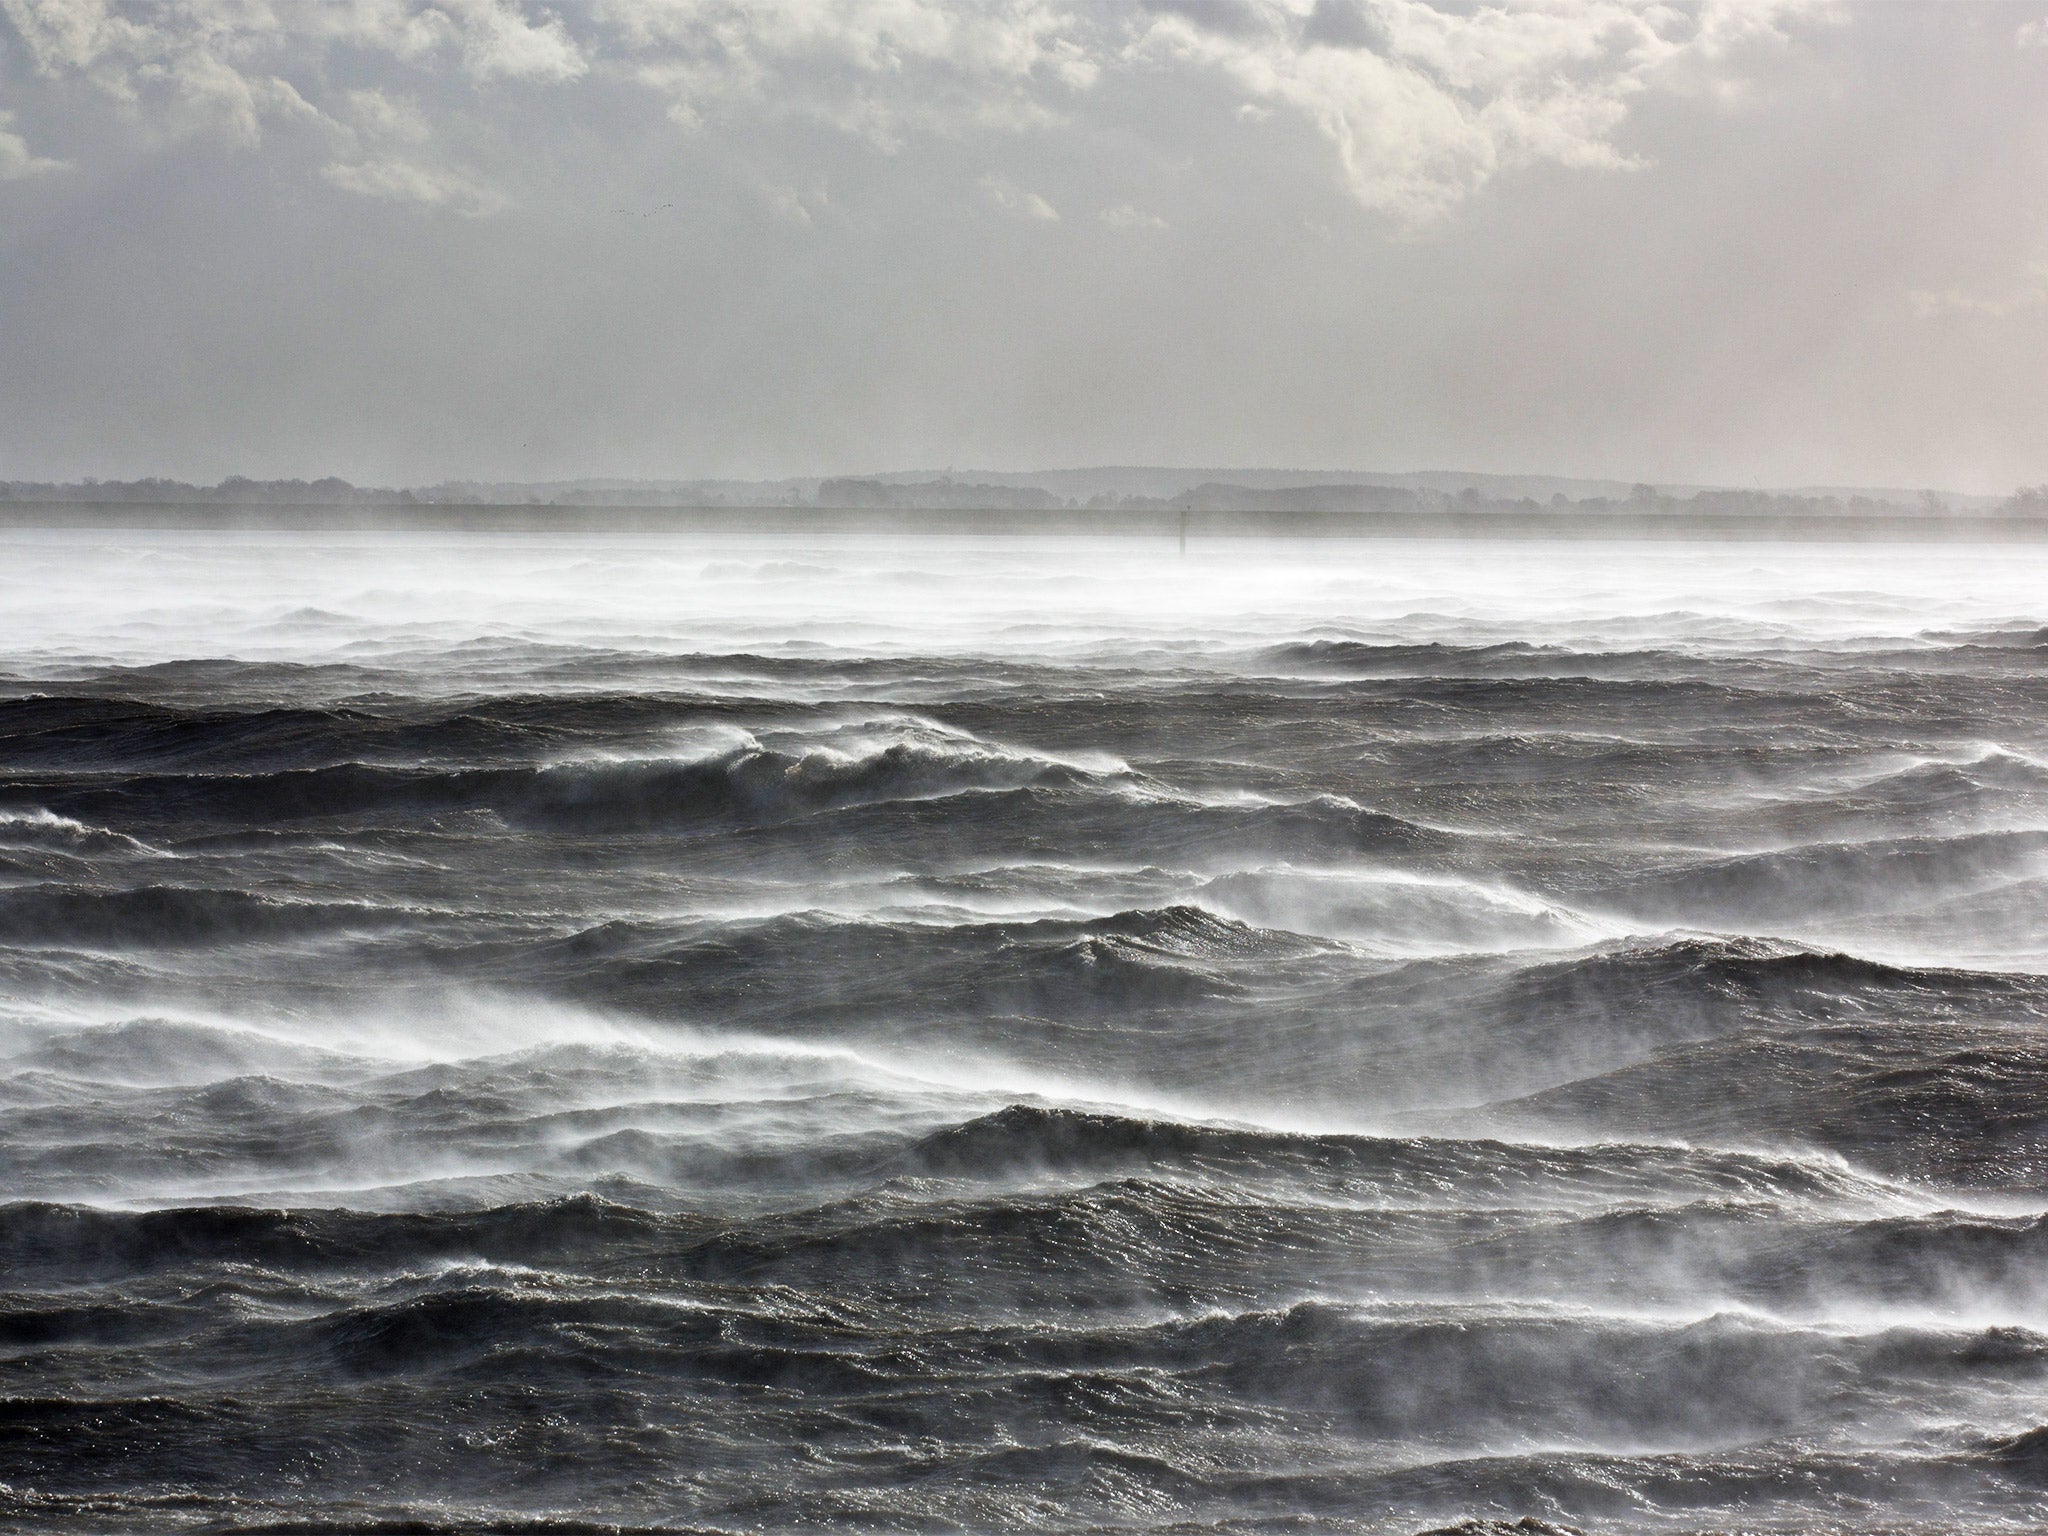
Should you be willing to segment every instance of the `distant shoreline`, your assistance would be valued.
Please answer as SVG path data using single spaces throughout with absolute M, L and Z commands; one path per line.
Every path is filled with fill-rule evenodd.
M 1945 543 L 2048 542 L 2048 519 L 1975 515 L 1720 515 L 1593 513 L 1542 510 L 1377 512 L 1292 510 L 1054 509 L 1012 510 L 790 506 L 607 506 L 444 504 L 401 505 L 24 501 L 0 503 L 0 529 L 11 531 L 103 531 L 639 534 L 928 536 L 1188 538 L 1519 539 Z

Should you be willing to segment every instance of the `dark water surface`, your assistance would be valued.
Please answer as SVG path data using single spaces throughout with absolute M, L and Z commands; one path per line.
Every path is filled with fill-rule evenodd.
M 733 543 L 11 533 L 0 558 L 0 1521 L 13 1529 L 1390 1530 L 1527 1518 L 1603 1531 L 2031 1529 L 2048 1522 L 2048 563 L 2040 551 L 1381 544 L 1196 548 L 960 541 Z

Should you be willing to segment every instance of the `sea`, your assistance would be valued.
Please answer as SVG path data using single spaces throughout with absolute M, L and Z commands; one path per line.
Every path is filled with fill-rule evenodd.
M 1388 1533 L 2037 1531 L 2048 1524 L 2048 545 L 1683 539 L 1166 539 L 687 532 L 11 528 L 0 534 L 0 1528 L 21 1532 Z

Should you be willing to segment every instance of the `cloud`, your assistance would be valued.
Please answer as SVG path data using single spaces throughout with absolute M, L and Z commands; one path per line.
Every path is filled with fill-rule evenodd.
M 335 142 L 336 157 L 320 170 L 327 184 L 350 194 L 413 204 L 479 218 L 507 207 L 510 200 L 464 168 L 443 162 L 433 153 L 431 126 L 416 104 L 373 88 L 347 92 L 343 117 L 328 123 Z
M 66 162 L 35 155 L 21 135 L 12 131 L 13 113 L 0 109 L 0 182 L 28 179 L 67 169 Z
M 1427 226 L 1506 171 L 1538 163 L 1614 171 L 1635 163 L 1617 138 L 1637 98 L 1651 89 L 1733 91 L 1751 52 L 1785 44 L 1796 25 L 1837 14 L 1831 0 L 1535 0 L 1480 4 L 1433 0 L 1162 0 L 1107 7 L 1066 0 L 590 0 L 556 11 L 528 0 L 0 0 L 0 10 L 43 75 L 83 77 L 170 133 L 204 127 L 251 147 L 276 120 L 345 121 L 345 108 L 319 82 L 362 79 L 366 59 L 477 96 L 512 82 L 567 89 L 593 79 L 653 92 L 677 125 L 710 132 L 756 117 L 811 120 L 891 153 L 915 135 L 1028 134 L 1066 124 L 1108 80 L 1162 73 L 1223 84 L 1248 122 L 1291 115 L 1330 145 L 1338 184 L 1355 201 L 1405 228 Z M 1051 205 L 1019 193 L 1011 210 L 1043 219 Z
M 1112 228 L 1126 230 L 1167 228 L 1167 222 L 1157 215 L 1129 204 L 1102 209 L 1098 216 L 1101 222 Z
M 807 189 L 775 181 L 762 181 L 757 188 L 762 205 L 775 221 L 795 229 L 809 229 L 814 227 L 816 217 L 829 207 L 830 199 L 824 186 L 818 183 Z
M 426 142 L 431 136 L 430 125 L 416 103 L 376 89 L 359 89 L 346 94 L 347 115 L 357 134 L 374 141 L 418 144 Z
M 2030 267 L 2022 280 L 1999 293 L 1987 293 L 1959 287 L 1936 290 L 1910 290 L 1906 296 L 1909 306 L 1922 320 L 1956 315 L 1997 318 L 2048 308 L 2048 262 L 2038 262 Z
M 257 62 L 280 30 L 276 14 L 256 0 L 148 0 L 125 6 L 110 0 L 0 0 L 0 13 L 13 28 L 40 74 L 85 77 L 168 134 L 213 131 L 234 142 L 252 146 L 260 141 L 262 120 L 271 117 L 306 118 L 318 115 L 289 82 Z
M 525 11 L 516 0 L 246 0 L 0 0 L 0 10 L 42 75 L 83 77 L 171 133 L 213 129 L 239 144 L 257 145 L 266 120 L 322 116 L 287 77 L 318 77 L 327 53 L 338 47 L 387 56 L 418 68 L 451 67 L 475 83 L 506 79 L 565 81 L 583 74 L 588 64 L 558 17 Z
M 631 0 L 593 0 L 592 19 L 608 61 L 668 100 L 671 119 L 691 128 L 754 111 L 816 120 L 892 151 L 912 134 L 988 128 L 1018 132 L 1058 121 L 1060 101 L 1093 85 L 1102 71 L 1104 32 L 1045 0 Z
M 1040 195 L 1021 188 L 1001 177 L 991 174 L 983 176 L 978 185 L 984 200 L 1002 212 L 1021 219 L 1044 222 L 1059 222 L 1060 215 L 1056 208 Z
M 570 38 L 559 19 L 549 15 L 535 22 L 507 0 L 439 0 L 440 13 L 452 19 L 460 44 L 464 70 L 473 80 L 484 81 L 499 78 L 544 81 L 568 81 L 585 73 L 588 66 L 581 48 Z
M 368 159 L 352 163 L 333 162 L 321 168 L 322 179 L 339 189 L 357 195 L 450 210 L 467 216 L 478 217 L 499 211 L 509 203 L 502 194 L 476 183 L 458 171 L 398 157 Z
M 1789 22 L 1832 12 L 1822 0 L 1705 0 L 1692 7 L 1638 4 L 1635 0 L 1533 0 L 1517 5 L 1438 6 L 1423 0 L 1234 0 L 1228 7 L 1157 5 L 1132 54 L 1223 74 L 1255 105 L 1282 107 L 1309 121 L 1335 147 L 1345 187 L 1358 202 L 1409 226 L 1428 224 L 1508 168 L 1541 162 L 1614 170 L 1635 163 L 1613 142 L 1634 98 L 1663 80 L 1724 66 L 1743 50 L 1785 39 Z

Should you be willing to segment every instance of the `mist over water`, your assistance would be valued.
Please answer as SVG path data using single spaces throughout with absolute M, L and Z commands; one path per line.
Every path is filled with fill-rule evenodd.
M 1623 1531 L 2039 1529 L 2048 1498 L 2048 550 L 1856 545 L 1196 541 L 661 539 L 9 532 L 0 555 L 0 1520 L 44 1529 L 1421 1530 L 1470 1519 Z

